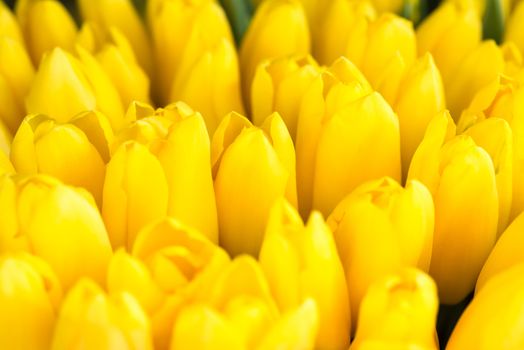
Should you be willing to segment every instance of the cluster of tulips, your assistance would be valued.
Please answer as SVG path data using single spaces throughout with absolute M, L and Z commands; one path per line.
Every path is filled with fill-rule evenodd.
M 524 1 L 446 0 L 417 24 L 398 15 L 405 4 L 398 0 L 273 0 L 257 1 L 149 0 L 140 10 L 129 0 L 78 0 L 76 16 L 55 0 L 18 0 L 13 9 L 0 2 L 0 348 L 12 350 L 111 349 L 273 349 L 430 350 L 445 346 L 450 350 L 524 349 L 524 182 Z M 465 307 L 448 340 L 436 331 L 437 312 L 454 304 Z M 505 30 L 499 41 L 483 39 L 483 26 L 495 5 Z M 231 27 L 240 10 L 253 8 L 253 18 Z

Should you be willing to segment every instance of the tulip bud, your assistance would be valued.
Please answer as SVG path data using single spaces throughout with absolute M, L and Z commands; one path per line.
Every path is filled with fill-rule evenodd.
M 149 40 L 146 29 L 132 2 L 128 0 L 79 0 L 78 3 L 81 14 L 85 22 L 90 21 L 95 23 L 105 29 L 115 28 L 125 36 L 131 46 L 134 53 L 141 67 L 145 72 L 150 73 L 152 66 L 151 50 Z
M 86 188 L 95 198 L 99 206 L 102 204 L 102 189 L 105 172 L 105 162 L 97 148 L 83 131 L 72 123 L 60 124 L 44 115 L 31 115 L 24 119 L 14 138 L 11 153 L 11 159 L 18 173 L 23 174 L 31 174 L 40 173 L 52 175 L 67 184 Z M 111 130 L 109 123 L 102 114 L 92 112 L 81 115 L 76 119 L 85 118 L 89 113 L 100 119 L 107 129 Z M 71 167 L 78 159 L 83 159 L 80 165 Z M 102 124 L 88 125 L 94 129 Z
M 386 178 L 367 182 L 356 188 L 353 192 L 340 202 L 328 219 L 327 222 L 333 233 L 337 247 L 345 272 L 351 306 L 352 319 L 357 320 L 361 301 L 370 285 L 379 278 L 404 266 L 418 267 L 427 271 L 431 257 L 434 221 L 433 202 L 430 194 L 426 187 L 417 181 L 409 181 L 404 189 L 394 179 Z
M 275 203 L 271 211 L 259 257 L 260 264 L 266 276 L 273 295 L 278 305 L 281 310 L 289 310 L 298 306 L 308 298 L 314 299 L 318 308 L 319 330 L 316 340 L 316 348 L 323 349 L 340 349 L 348 347 L 350 336 L 350 311 L 344 273 L 331 232 L 318 212 L 313 212 L 305 228 L 296 209 L 283 199 Z
M 375 9 L 369 1 L 332 0 L 328 4 L 324 14 L 324 18 L 320 25 L 317 43 L 314 41 L 314 52 L 320 63 L 329 65 L 339 58 L 341 54 L 346 53 L 348 58 L 353 60 L 360 56 L 366 44 L 366 35 L 368 28 L 370 22 L 374 21 L 376 17 L 376 13 Z M 348 43 L 351 43 L 352 49 L 347 53 Z
M 265 120 L 261 128 L 254 127 L 247 119 L 236 113 L 230 113 L 220 124 L 213 138 L 212 145 L 212 161 L 220 237 L 220 244 L 233 256 L 243 253 L 249 253 L 257 257 L 262 241 L 265 227 L 270 209 L 276 199 L 285 196 L 295 207 L 297 202 L 296 191 L 295 158 L 293 144 L 285 125 L 278 113 L 274 113 Z
M 455 79 L 455 72 L 459 64 L 465 56 L 477 47 L 481 39 L 482 29 L 482 23 L 472 0 L 455 0 L 441 2 L 440 6 L 423 21 L 417 29 L 417 44 L 419 56 L 429 51 L 433 56 L 436 64 L 442 75 L 444 83 Z M 453 52 L 452 56 L 449 52 Z
M 72 50 L 77 31 L 75 23 L 73 19 L 61 2 L 54 0 L 22 0 L 17 2 L 15 12 L 23 32 L 30 56 L 34 64 L 38 66 L 45 53 L 57 47 L 61 48 L 68 51 Z
M 192 32 L 180 63 L 180 67 L 171 87 L 170 101 L 184 101 L 203 114 L 208 133 L 212 135 L 223 117 L 229 112 L 233 111 L 243 114 L 244 110 L 241 98 L 240 80 L 237 54 L 233 43 L 224 37 L 214 42 L 206 42 L 207 38 L 200 28 L 196 28 Z
M 512 267 L 513 266 L 524 262 L 524 258 L 521 253 L 521 248 L 524 243 L 524 214 L 521 213 L 506 229 L 500 236 L 484 264 L 477 280 L 475 292 L 478 294 L 487 283 L 490 280 L 495 276 Z
M 252 118 L 255 125 L 261 125 L 264 119 L 273 112 L 278 111 L 284 121 L 293 140 L 295 140 L 296 136 L 297 120 L 304 93 L 314 80 L 320 73 L 320 69 L 317 64 L 311 56 L 289 58 L 287 57 L 269 61 L 265 61 L 258 65 L 253 81 L 251 92 L 251 106 Z
M 166 1 L 160 0 L 148 2 L 148 9 L 149 23 L 152 37 L 154 64 L 155 69 L 154 74 L 154 95 L 158 104 L 165 105 L 171 102 L 171 90 L 175 79 L 178 75 L 184 55 L 190 55 L 185 53 L 186 48 L 190 42 L 190 38 L 194 43 L 197 38 L 199 42 L 206 42 L 209 48 L 219 44 L 224 39 L 233 42 L 231 31 L 225 15 L 221 7 L 214 1 L 186 1 L 180 0 Z M 197 51 L 192 48 L 191 57 L 185 58 L 194 62 L 201 59 L 202 51 Z M 195 31 L 195 36 L 191 35 Z M 196 36 L 198 34 L 204 37 Z
M 492 278 L 473 299 L 463 313 L 455 327 L 446 347 L 447 350 L 470 349 L 486 350 L 491 349 L 521 349 L 524 343 L 524 333 L 522 329 L 524 322 L 524 316 L 521 311 L 524 307 L 524 264 L 521 263 L 507 270 Z
M 430 123 L 423 140 L 414 154 L 407 179 L 417 179 L 426 185 L 433 195 L 435 207 L 435 227 L 433 249 L 430 267 L 430 274 L 435 280 L 439 289 L 439 298 L 443 304 L 455 304 L 465 298 L 473 289 L 478 274 L 496 239 L 499 200 L 493 163 L 488 153 L 476 144 L 470 136 L 464 135 L 455 136 L 455 125 L 447 111 L 436 116 Z M 475 221 L 466 219 L 475 216 Z M 469 252 L 463 255 L 465 249 Z
M 436 350 L 440 347 L 436 344 L 435 327 L 438 305 L 438 301 L 436 285 L 430 277 L 419 270 L 412 268 L 405 268 L 395 274 L 389 275 L 377 281 L 370 286 L 362 301 L 359 317 L 359 321 L 356 336 L 350 348 L 351 350 L 366 349 L 413 349 Z
M 178 221 L 171 218 L 166 218 L 152 223 L 141 230 L 136 239 L 132 252 L 135 259 L 140 259 L 146 265 L 154 283 L 165 297 L 159 300 L 156 286 L 149 284 L 141 291 L 132 286 L 125 287 L 130 283 L 119 279 L 109 271 L 109 277 L 117 280 L 108 285 L 120 284 L 135 294 L 145 308 L 150 312 L 156 348 L 164 348 L 168 346 L 174 321 L 180 308 L 189 301 L 200 300 L 209 293 L 210 286 L 228 263 L 229 259 L 226 252 L 211 242 L 199 232 L 182 224 Z M 141 273 L 144 284 L 149 278 L 140 271 L 141 267 L 134 267 L 135 272 L 129 272 L 134 274 Z
M 244 101 L 248 102 L 251 95 L 251 87 L 254 75 L 258 64 L 267 59 L 283 57 L 290 55 L 307 55 L 310 51 L 310 38 L 307 19 L 304 10 L 299 1 L 295 0 L 269 0 L 263 2 L 257 9 L 255 14 L 245 34 L 241 44 L 240 53 L 241 72 L 244 97 Z
M 30 88 L 34 75 L 34 69 L 29 57 L 23 45 L 23 43 L 9 37 L 0 37 L 0 101 L 2 108 L 0 112 L 0 122 L 5 124 L 6 127 L 14 134 L 25 115 L 26 110 L 24 104 L 24 100 Z
M 25 253 L 14 255 L 3 255 L 0 259 L 0 306 L 2 310 L 2 316 L 0 320 L 0 347 L 7 349 L 49 349 L 57 310 L 61 297 L 61 287 L 55 275 L 46 263 L 38 258 Z
M 26 99 L 27 112 L 31 114 L 46 114 L 61 122 L 67 122 L 74 116 L 80 112 L 97 109 L 108 117 L 113 128 L 118 129 L 124 125 L 122 105 L 118 97 L 118 93 L 103 70 L 89 53 L 83 49 L 79 48 L 80 61 L 59 48 L 55 48 L 45 56 L 40 65 Z
M 445 82 L 446 101 L 451 114 L 457 121 L 463 110 L 469 106 L 476 93 L 483 87 L 487 85 L 503 72 L 504 68 L 504 59 L 501 49 L 497 46 L 495 42 L 490 40 L 483 42 L 477 47 L 466 55 L 463 60 L 459 63 L 457 68 L 453 75 L 453 79 Z
M 105 227 L 92 197 L 85 191 L 64 185 L 52 178 L 42 175 L 14 180 L 6 176 L 1 179 L 0 192 L 0 206 L 10 219 L 0 221 L 0 235 L 4 238 L 7 245 L 3 250 L 16 249 L 30 250 L 34 254 L 46 260 L 56 273 L 66 290 L 81 276 L 88 276 L 98 281 L 103 282 L 105 278 L 106 268 L 112 253 Z
M 516 44 L 522 54 L 524 54 L 524 29 L 523 25 L 524 17 L 524 2 L 515 2 L 515 7 L 512 11 L 506 23 L 504 41 L 508 42 L 512 42 Z
M 121 349 L 139 349 L 144 350 L 153 349 L 148 318 L 134 297 L 126 292 L 107 296 L 97 284 L 88 279 L 82 279 L 72 288 L 66 297 L 61 308 L 55 328 L 51 349 L 55 350 L 75 348 L 108 350 L 116 348 Z
M 15 16 L 8 6 L 5 2 L 0 2 L 0 37 L 8 37 L 18 42 L 23 46 L 25 45 L 23 35 L 20 27 Z
M 427 53 L 417 61 L 406 73 L 399 85 L 395 97 L 391 102 L 393 109 L 398 115 L 399 122 L 402 164 L 402 175 L 406 177 L 413 154 L 423 138 L 426 129 L 432 117 L 445 109 L 445 99 L 444 90 L 440 74 L 435 64 L 431 54 Z

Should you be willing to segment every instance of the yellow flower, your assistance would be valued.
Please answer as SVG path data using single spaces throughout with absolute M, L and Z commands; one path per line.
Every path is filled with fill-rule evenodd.
M 446 348 L 450 350 L 475 349 L 481 350 L 496 349 L 521 349 L 524 344 L 524 334 L 521 329 L 524 321 L 524 316 L 521 311 L 524 307 L 524 278 L 524 264 L 521 263 L 492 278 L 473 299 L 461 316 L 452 333 Z
M 319 328 L 316 343 L 316 348 L 323 349 L 344 349 L 348 347 L 350 336 L 350 317 L 349 302 L 344 273 L 331 232 L 318 212 L 313 212 L 305 227 L 296 209 L 283 199 L 276 202 L 271 211 L 259 257 L 260 264 L 268 280 L 269 285 L 276 302 L 281 310 L 290 310 L 300 305 L 304 300 L 311 298 L 316 302 L 318 310 Z
M 430 277 L 419 270 L 412 268 L 401 269 L 398 273 L 386 276 L 370 286 L 362 302 L 356 336 L 350 348 L 351 350 L 366 349 L 414 349 L 437 350 L 435 327 L 438 308 L 438 301 L 436 285 Z
M 112 349 L 146 350 L 153 349 L 149 320 L 137 301 L 131 294 L 125 292 L 108 295 L 95 283 L 88 279 L 82 279 L 71 289 L 65 298 L 60 310 L 54 332 L 51 349 L 55 350 L 76 348 L 97 350 Z
M 27 112 L 31 114 L 45 114 L 61 122 L 67 122 L 78 113 L 88 110 L 99 110 L 108 117 L 113 129 L 118 129 L 125 125 L 123 117 L 123 108 L 117 91 L 106 74 L 94 58 L 84 49 L 77 47 L 80 59 L 76 58 L 59 48 L 54 49 L 44 57 L 32 83 L 26 99 Z
M 417 179 L 426 185 L 433 195 L 435 210 L 435 227 L 433 249 L 430 267 L 430 274 L 435 280 L 439 289 L 439 297 L 442 303 L 449 304 L 458 303 L 472 291 L 477 277 L 483 264 L 495 242 L 497 232 L 498 212 L 499 203 L 495 173 L 493 163 L 488 153 L 474 142 L 470 136 L 464 135 L 456 136 L 455 124 L 447 111 L 437 115 L 430 123 L 423 140 L 415 153 L 409 170 L 408 179 Z M 469 220 L 473 216 L 476 220 Z M 468 254 L 463 254 L 466 249 Z
M 5 156 L 9 155 L 11 147 L 12 140 L 12 136 L 10 132 L 4 124 L 2 120 L 0 118 L 0 152 L 4 153 Z
M 441 73 L 445 83 L 455 78 L 454 74 L 459 64 L 465 56 L 477 47 L 481 39 L 482 24 L 473 0 L 453 0 L 441 2 L 440 6 L 425 19 L 416 30 L 418 53 L 421 55 L 428 51 L 433 55 L 435 62 Z
M 361 301 L 370 285 L 379 278 L 404 266 L 419 267 L 427 272 L 432 252 L 434 216 L 433 202 L 430 193 L 426 187 L 417 181 L 408 181 L 405 189 L 392 179 L 386 178 L 367 182 L 358 187 L 337 205 L 327 222 L 333 233 L 337 247 L 345 272 L 351 306 L 352 320 L 357 321 Z
M 31 115 L 24 119 L 13 140 L 11 158 L 17 172 L 21 174 L 31 174 L 40 173 L 52 175 L 67 184 L 86 188 L 93 196 L 100 207 L 102 203 L 102 190 L 105 172 L 105 164 L 108 160 L 108 145 L 111 141 L 112 133 L 109 122 L 105 116 L 97 112 L 85 112 L 72 119 L 69 123 L 61 124 L 44 115 Z M 73 166 L 79 159 L 83 160 L 77 166 Z
M 19 254 L 15 255 L 1 255 L 0 260 L 0 306 L 2 313 L 0 320 L 0 347 L 6 349 L 49 349 L 54 324 L 61 297 L 62 290 L 55 275 L 46 263 L 38 258 L 28 254 Z
M 522 54 L 524 54 L 524 29 L 523 25 L 524 19 L 524 2 L 520 1 L 521 2 L 516 2 L 515 7 L 512 11 L 506 23 L 505 31 L 504 36 L 504 41 L 508 42 L 512 42 L 516 44 Z
M 120 258 L 121 264 L 127 264 L 126 272 L 121 274 L 110 268 L 108 286 L 120 288 L 134 294 L 143 306 L 150 314 L 156 347 L 164 349 L 168 347 L 174 322 L 181 307 L 189 302 L 201 300 L 209 293 L 210 286 L 230 261 L 227 253 L 207 239 L 199 232 L 171 218 L 167 218 L 152 223 L 141 230 L 135 242 L 132 252 L 134 258 L 139 259 L 144 263 L 151 277 L 147 275 L 142 267 L 136 263 L 131 266 L 131 262 L 125 263 Z M 140 274 L 143 282 L 136 285 L 125 278 L 126 274 L 131 275 Z M 152 278 L 154 285 L 149 282 Z
M 201 58 L 202 52 L 191 48 L 186 55 L 188 46 L 206 42 L 207 48 L 218 44 L 224 39 L 233 44 L 233 39 L 226 16 L 219 4 L 214 1 L 157 0 L 147 2 L 147 12 L 152 40 L 154 64 L 155 69 L 153 73 L 154 79 L 154 96 L 158 105 L 165 105 L 170 103 L 171 92 L 175 79 L 179 74 L 183 60 L 190 60 L 194 62 Z
M 240 49 L 240 56 L 242 83 L 244 98 L 247 104 L 251 95 L 251 87 L 254 75 L 258 65 L 265 60 L 293 55 L 307 55 L 310 51 L 310 38 L 307 19 L 303 8 L 299 1 L 295 0 L 266 0 L 256 10 L 255 14 L 243 38 Z
M 390 107 L 380 94 L 372 91 L 369 85 L 355 66 L 345 58 L 341 58 L 314 80 L 303 97 L 303 103 L 298 121 L 296 145 L 297 155 L 297 175 L 300 211 L 303 218 L 308 216 L 311 209 L 319 210 L 326 217 L 343 197 L 364 181 L 383 176 L 390 176 L 400 181 L 400 145 L 398 119 Z
M 38 65 L 41 61 L 45 53 L 57 47 L 61 48 L 68 51 L 72 50 L 77 32 L 77 28 L 73 19 L 61 2 L 54 0 L 20 0 L 16 2 L 15 12 L 23 32 L 30 56 L 34 64 Z
M 264 61 L 258 65 L 253 79 L 253 83 L 251 89 L 251 108 L 252 118 L 255 125 L 261 125 L 264 119 L 273 112 L 278 111 L 284 121 L 293 140 L 295 140 L 296 136 L 297 121 L 304 92 L 309 87 L 312 82 L 320 73 L 320 69 L 317 64 L 311 56 L 304 56 L 302 57 L 286 57 L 278 59 Z
M 149 151 L 161 165 L 168 188 L 168 200 L 167 215 L 178 219 L 185 223 L 198 229 L 214 242 L 218 242 L 218 231 L 217 214 L 210 161 L 210 148 L 209 139 L 204 121 L 201 115 L 182 102 L 177 102 L 166 107 L 155 111 L 151 107 L 141 104 L 133 104 L 127 113 L 127 117 L 132 119 L 141 118 L 132 123 L 117 134 L 113 149 L 117 148 L 120 144 L 128 140 L 138 141 L 147 147 Z M 148 192 L 148 182 L 144 181 L 141 186 L 143 191 Z
M 14 134 L 26 113 L 26 109 L 24 104 L 24 100 L 30 88 L 34 75 L 34 69 L 29 57 L 22 43 L 6 36 L 0 38 L 0 101 L 2 108 L 0 111 L 0 121 Z
M 15 16 L 8 6 L 5 2 L 0 2 L 0 37 L 8 37 L 16 41 L 22 45 L 25 45 L 23 35 L 20 27 Z
M 44 175 L 38 175 L 19 179 L 5 176 L 0 179 L 0 211 L 6 214 L 0 222 L 0 243 L 5 242 L 0 248 L 1 252 L 12 250 L 26 250 L 46 260 L 56 273 L 66 290 L 80 277 L 87 276 L 101 283 L 105 280 L 106 268 L 112 253 L 110 243 L 102 220 L 92 197 L 87 191 L 63 185 L 55 179 Z
M 0 151 L 0 176 L 4 174 L 9 174 L 14 173 L 14 168 L 9 159 L 4 153 Z
M 122 33 L 129 42 L 136 57 L 140 65 L 147 73 L 151 72 L 152 66 L 151 49 L 146 29 L 139 15 L 135 9 L 132 1 L 126 0 L 79 0 L 78 4 L 82 17 L 85 22 L 92 22 L 106 30 L 111 30 L 112 26 Z
M 281 117 L 276 113 L 269 116 L 259 128 L 255 127 L 245 118 L 233 112 L 226 117 L 219 126 L 213 138 L 211 154 L 220 235 L 219 242 L 233 256 L 243 253 L 258 255 L 270 209 L 276 199 L 285 196 L 295 207 L 297 202 L 295 167 L 295 155 L 292 140 Z
M 521 248 L 524 243 L 524 213 L 522 213 L 511 223 L 501 235 L 483 266 L 476 283 L 476 287 L 475 292 L 478 293 L 487 283 L 490 279 L 515 265 L 524 262 L 524 258 L 521 253 Z

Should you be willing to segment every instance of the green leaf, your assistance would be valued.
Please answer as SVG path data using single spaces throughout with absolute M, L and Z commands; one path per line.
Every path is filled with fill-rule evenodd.
M 502 0 L 486 0 L 486 8 L 483 20 L 483 33 L 484 39 L 491 39 L 495 40 L 500 45 L 503 36 L 504 30 L 504 14 Z
M 253 11 L 253 6 L 250 0 L 220 0 L 220 2 L 223 7 L 225 11 L 233 31 L 233 32 L 237 45 L 241 43 L 242 38 L 250 23 Z

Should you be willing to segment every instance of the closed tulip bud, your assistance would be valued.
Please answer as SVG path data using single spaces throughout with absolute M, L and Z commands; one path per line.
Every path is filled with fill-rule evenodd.
M 401 80 L 396 93 L 396 97 L 391 101 L 392 108 L 397 113 L 399 121 L 402 165 L 402 175 L 406 177 L 413 154 L 423 138 L 425 130 L 430 121 L 431 117 L 445 109 L 445 99 L 444 90 L 440 74 L 430 53 L 428 53 L 416 61 L 412 67 L 408 69 L 405 75 Z
M 307 19 L 303 8 L 299 1 L 295 0 L 269 0 L 263 2 L 257 9 L 255 14 L 246 32 L 241 44 L 240 55 L 242 82 L 244 97 L 244 101 L 248 102 L 251 95 L 251 87 L 253 78 L 258 64 L 265 60 L 293 55 L 307 55 L 310 51 L 310 38 Z
M 73 121 L 71 123 L 61 124 L 44 115 L 31 115 L 24 119 L 13 141 L 11 155 L 11 159 L 18 173 L 23 174 L 31 174 L 40 173 L 52 175 L 67 184 L 82 187 L 91 192 L 100 207 L 102 202 L 102 190 L 105 172 L 105 161 L 97 148 L 82 129 L 75 125 Z M 105 123 L 106 129 L 111 129 L 107 120 L 104 116 L 98 113 L 90 112 Z M 82 163 L 77 166 L 70 166 L 82 158 Z M 101 124 L 83 126 L 94 129 Z M 79 115 L 78 119 L 87 117 L 85 115 Z M 107 150 L 107 141 L 104 146 Z
M 27 112 L 31 114 L 45 114 L 61 122 L 67 122 L 74 116 L 83 111 L 98 109 L 108 117 L 113 128 L 117 129 L 124 125 L 122 105 L 118 97 L 118 93 L 94 58 L 86 51 L 79 47 L 80 60 L 59 48 L 55 48 L 45 56 L 36 74 L 26 99 Z
M 432 252 L 434 217 L 434 209 L 431 195 L 427 188 L 417 181 L 409 181 L 404 189 L 394 179 L 386 178 L 367 182 L 358 187 L 340 202 L 328 219 L 327 222 L 333 233 L 337 247 L 345 272 L 351 306 L 352 319 L 357 320 L 361 302 L 369 286 L 376 280 L 405 266 L 419 267 L 423 270 L 428 270 Z
M 522 54 L 524 54 L 524 28 L 522 24 L 524 20 L 524 2 L 520 1 L 515 4 L 515 7 L 511 13 L 506 24 L 504 36 L 504 41 L 508 42 L 512 42 L 516 44 Z
M 102 220 L 91 195 L 84 190 L 74 188 L 62 184 L 53 178 L 42 175 L 37 175 L 16 180 L 5 176 L 1 179 L 0 192 L 0 207 L 6 214 L 7 220 L 0 221 L 0 235 L 6 244 L 1 250 L 21 249 L 28 250 L 47 261 L 51 267 L 56 273 L 65 289 L 71 287 L 81 276 L 87 276 L 101 283 L 105 280 L 106 268 L 112 253 L 110 243 Z
M 0 37 L 9 37 L 23 45 L 25 44 L 22 32 L 18 22 L 15 16 L 6 3 L 2 2 L 0 5 Z
M 508 224 L 512 203 L 513 179 L 513 144 L 512 131 L 507 121 L 503 119 L 494 117 L 482 120 L 466 113 L 462 115 L 458 128 L 460 132 L 471 137 L 477 145 L 483 148 L 490 156 L 494 167 L 497 186 L 499 205 L 499 210 L 497 230 L 498 236 L 502 233 Z
M 129 42 L 136 57 L 140 65 L 145 72 L 150 73 L 152 68 L 151 49 L 147 32 L 145 26 L 133 5 L 132 1 L 126 0 L 79 0 L 78 3 L 83 20 L 93 22 L 105 29 L 115 28 L 122 33 Z
M 521 249 L 524 243 L 524 214 L 520 214 L 506 229 L 501 235 L 494 246 L 481 271 L 477 280 L 475 292 L 478 294 L 490 279 L 515 265 L 517 265 L 524 261 L 524 258 L 521 253 Z
M 492 278 L 476 295 L 462 314 L 452 333 L 447 345 L 446 349 L 450 350 L 467 349 L 477 349 L 481 350 L 496 349 L 521 349 L 524 344 L 524 333 L 522 329 L 524 317 L 521 311 L 524 307 L 524 264 L 521 263 Z
M 233 43 L 227 38 L 222 38 L 215 42 L 206 42 L 207 38 L 200 28 L 196 28 L 192 32 L 182 58 L 178 72 L 171 88 L 170 101 L 184 101 L 202 114 L 206 123 L 208 133 L 212 135 L 223 117 L 232 111 L 244 114 L 244 109 L 242 104 L 238 60 L 236 50 Z
M 476 144 L 470 136 L 464 135 L 456 136 L 455 125 L 448 112 L 439 113 L 430 123 L 424 138 L 415 153 L 409 169 L 408 180 L 417 179 L 426 185 L 433 195 L 435 208 L 435 227 L 433 249 L 430 267 L 430 274 L 435 280 L 439 289 L 439 298 L 443 304 L 454 304 L 459 302 L 471 292 L 481 268 L 495 242 L 497 229 L 499 203 L 495 173 L 493 163 L 488 153 Z M 476 217 L 475 221 L 465 220 L 472 215 Z M 469 250 L 467 256 L 462 253 L 465 249 Z
M 436 285 L 430 277 L 421 271 L 414 268 L 405 268 L 394 274 L 388 275 L 372 284 L 365 295 L 361 305 L 356 336 L 350 348 L 351 350 L 366 349 L 373 350 L 388 349 L 408 349 L 437 350 L 435 327 L 438 308 L 438 301 Z
M 309 297 L 315 300 L 318 309 L 319 327 L 316 343 L 316 349 L 344 349 L 348 347 L 350 338 L 350 317 L 349 302 L 344 273 L 331 232 L 318 212 L 313 212 L 306 226 L 302 222 L 301 218 L 295 208 L 282 199 L 276 202 L 272 209 L 269 219 L 259 257 L 260 264 L 268 280 L 269 286 L 278 305 L 281 310 L 289 310 L 296 307 Z
M 174 321 L 180 308 L 189 301 L 200 300 L 209 294 L 209 288 L 218 275 L 230 261 L 227 253 L 207 239 L 199 232 L 171 218 L 166 218 L 150 224 L 140 231 L 132 250 L 133 257 L 144 262 L 148 269 L 154 282 L 166 296 L 157 307 L 153 308 L 150 304 L 156 300 L 146 299 L 144 293 L 150 290 L 156 291 L 152 285 L 142 291 L 137 291 L 137 297 L 150 312 L 155 343 L 158 348 L 164 348 L 168 346 Z
M 211 47 L 218 44 L 224 39 L 233 42 L 232 34 L 226 17 L 221 7 L 214 1 L 186 1 L 180 0 L 168 1 L 160 0 L 148 2 L 148 15 L 150 19 L 149 23 L 152 37 L 154 64 L 155 69 L 154 74 L 154 94 L 157 104 L 164 105 L 170 103 L 171 90 L 175 79 L 178 75 L 185 52 L 191 38 L 196 39 L 192 34 L 194 31 L 204 36 L 198 39 L 204 41 Z M 200 60 L 202 52 L 195 52 L 194 47 L 191 53 L 196 56 L 185 58 L 195 61 Z
M 72 50 L 77 32 L 77 28 L 73 19 L 61 2 L 54 0 L 21 0 L 16 3 L 15 11 L 27 44 L 29 53 L 34 64 L 38 65 L 46 52 L 58 47 L 68 51 Z
M 473 0 L 455 0 L 442 2 L 439 7 L 424 20 L 417 29 L 417 46 L 419 55 L 429 52 L 433 55 L 435 62 L 441 73 L 445 83 L 455 79 L 455 72 L 459 64 L 465 56 L 477 47 L 481 39 L 482 31 L 482 24 Z M 453 55 L 448 54 L 453 51 Z
M 0 306 L 2 310 L 2 316 L 0 320 L 0 347 L 7 349 L 49 349 L 54 324 L 58 307 L 60 302 L 62 290 L 56 276 L 46 263 L 38 258 L 25 253 L 23 254 L 3 255 L 0 259 Z
M 82 279 L 70 290 L 62 304 L 54 332 L 51 349 L 56 350 L 75 348 L 108 350 L 113 349 L 146 350 L 153 349 L 149 320 L 137 301 L 132 295 L 124 292 L 111 295 L 106 295 L 98 285 L 89 279 Z
M 476 48 L 467 54 L 458 66 L 457 70 L 453 73 L 453 78 L 445 83 L 446 101 L 451 114 L 457 122 L 464 109 L 468 107 L 478 91 L 495 79 L 504 71 L 504 58 L 501 50 L 494 41 L 489 40 L 483 42 Z
M 295 140 L 296 136 L 297 121 L 303 94 L 313 81 L 320 73 L 320 68 L 311 56 L 305 56 L 303 57 L 288 57 L 277 59 L 270 61 L 265 61 L 258 66 L 253 81 L 251 92 L 251 108 L 252 118 L 255 125 L 261 125 L 264 119 L 273 112 L 278 111 L 285 123 L 293 140 Z
M 295 166 L 295 154 L 291 138 L 281 117 L 276 112 L 268 117 L 260 128 L 254 127 L 247 119 L 236 113 L 231 113 L 222 121 L 213 138 L 211 155 L 220 235 L 220 243 L 232 256 L 247 252 L 257 257 L 262 241 L 265 227 L 271 206 L 278 198 L 285 196 L 295 207 L 297 202 Z
M 333 0 L 328 2 L 323 21 L 321 22 L 318 37 L 318 42 L 314 43 L 314 52 L 316 56 L 321 64 L 329 65 L 345 53 L 350 60 L 360 59 L 366 43 L 366 36 L 368 29 L 369 23 L 376 19 L 376 11 L 371 2 L 367 1 Z M 351 50 L 345 50 L 351 42 Z
M 24 105 L 24 99 L 30 88 L 34 75 L 34 69 L 29 57 L 22 43 L 9 37 L 2 37 L 0 40 L 0 101 L 3 107 L 0 112 L 0 120 L 8 128 L 11 133 L 15 133 L 20 123 L 25 115 L 26 109 Z

